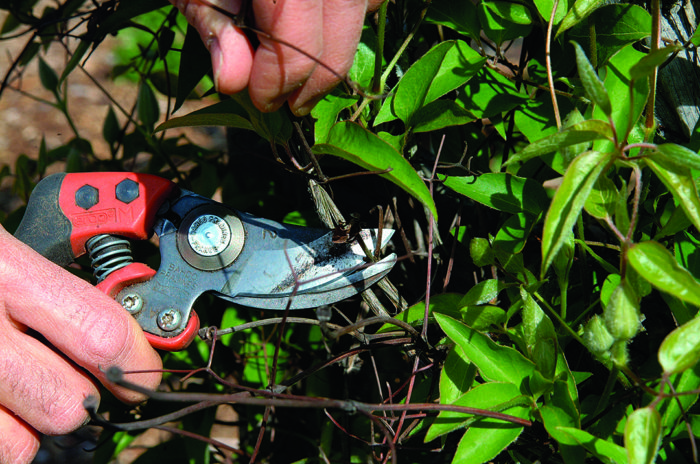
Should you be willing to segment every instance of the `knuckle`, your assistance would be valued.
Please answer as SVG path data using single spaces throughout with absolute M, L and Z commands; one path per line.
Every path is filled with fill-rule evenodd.
M 100 367 L 104 369 L 114 364 L 118 364 L 128 345 L 133 342 L 133 333 L 126 314 L 122 315 L 111 312 L 96 310 L 91 310 L 84 313 L 80 326 L 80 330 L 83 336 L 81 343 L 86 362 L 90 363 L 93 367 Z

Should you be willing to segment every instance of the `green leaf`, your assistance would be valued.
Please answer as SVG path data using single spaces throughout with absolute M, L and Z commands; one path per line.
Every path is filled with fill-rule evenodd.
M 474 40 L 479 41 L 481 28 L 478 21 L 477 12 L 475 4 L 467 1 L 462 1 L 456 2 L 452 0 L 435 0 L 431 2 L 425 17 L 425 21 L 429 23 L 443 25 L 469 37 Z
M 155 132 L 182 127 L 211 126 L 218 126 L 231 127 L 249 130 L 255 130 L 250 121 L 245 116 L 245 111 L 238 102 L 231 100 L 225 100 L 180 117 L 172 118 L 162 123 L 155 128 Z
M 641 79 L 649 76 L 669 58 L 673 54 L 683 50 L 683 46 L 679 44 L 676 44 L 658 49 L 648 54 L 630 68 L 630 76 L 634 79 Z
M 481 282 L 472 287 L 466 295 L 460 300 L 459 305 L 461 307 L 472 305 L 479 305 L 486 304 L 497 297 L 500 292 L 514 284 L 509 284 L 500 279 L 489 279 Z
M 661 431 L 661 418 L 657 410 L 652 407 L 646 407 L 635 410 L 628 416 L 624 431 L 624 442 L 628 457 L 628 464 L 649 464 L 655 461 L 656 456 L 660 441 Z
M 495 326 L 502 325 L 506 320 L 507 313 L 499 307 L 490 305 L 471 305 L 461 309 L 460 311 L 462 320 L 465 324 L 477 331 L 486 331 Z
M 452 403 L 446 403 L 441 399 L 441 404 L 452 404 L 458 406 L 502 412 L 505 408 L 501 405 L 508 405 L 518 398 L 522 396 L 517 386 L 509 383 L 489 382 L 472 388 Z M 474 421 L 475 416 L 467 416 L 463 413 L 448 411 L 441 411 L 426 435 L 425 442 L 429 442 L 445 434 L 468 425 L 482 424 L 484 426 L 499 424 L 505 428 L 523 428 L 519 426 L 492 419 L 482 419 Z
M 411 121 L 413 133 L 429 132 L 442 129 L 446 127 L 466 124 L 474 120 L 474 116 L 468 112 L 451 100 L 438 100 L 429 103 L 416 111 Z
M 463 41 L 446 41 L 440 43 L 431 49 L 410 67 L 397 86 L 394 95 L 392 106 L 393 113 L 409 126 L 414 126 L 413 119 L 418 110 L 434 100 L 466 83 L 483 65 L 485 59 L 476 52 Z
M 614 55 L 627 45 L 648 37 L 651 33 L 651 16 L 644 8 L 631 4 L 610 4 L 601 6 L 594 11 L 587 22 L 582 23 L 571 30 L 568 35 L 569 39 L 585 45 L 589 43 L 590 39 L 589 24 L 593 24 L 596 28 L 597 50 L 597 62 L 599 66 L 603 65 Z M 612 101 L 616 101 L 612 94 L 611 96 Z
M 70 74 L 77 66 L 84 55 L 90 47 L 90 42 L 86 40 L 80 40 L 77 46 L 73 51 L 71 57 L 63 71 L 60 78 L 60 83 L 63 83 Z
M 476 375 L 476 368 L 468 359 L 461 348 L 457 345 L 449 351 L 445 361 L 440 376 L 439 386 L 440 392 L 440 404 L 452 404 L 465 393 L 470 390 Z
M 606 89 L 581 47 L 578 43 L 573 42 L 576 55 L 576 61 L 580 78 L 584 87 L 585 92 L 589 99 L 601 109 L 605 115 L 609 117 L 612 112 L 612 108 L 608 94 Z
M 488 266 L 495 264 L 495 257 L 491 245 L 487 239 L 479 237 L 475 237 L 470 242 L 469 249 L 470 247 L 470 255 L 475 266 L 479 267 Z
M 605 176 L 600 176 L 595 184 L 588 197 L 584 206 L 587 213 L 598 219 L 604 220 L 608 218 L 612 218 L 615 214 L 615 207 L 617 203 L 617 198 L 619 194 L 615 185 L 609 177 Z
M 160 111 L 158 102 L 148 82 L 142 81 L 139 86 L 137 101 L 137 112 L 139 121 L 150 130 L 151 130 L 160 117 Z
M 570 165 L 553 199 L 545 220 L 542 242 L 542 276 L 546 272 L 577 219 L 595 183 L 611 157 L 611 154 L 589 151 L 576 158 Z
M 568 435 L 575 441 L 603 462 L 614 464 L 628 464 L 626 452 L 624 448 L 612 442 L 601 439 L 583 430 L 577 428 L 561 426 L 557 428 L 559 431 Z
M 103 137 L 110 147 L 114 145 L 119 137 L 121 132 L 121 128 L 111 105 L 110 105 L 106 116 L 103 124 L 102 133 Z
M 494 70 L 487 67 L 482 67 L 474 78 L 469 81 L 459 93 L 456 99 L 457 103 L 477 118 L 490 118 L 517 107 L 529 99 L 520 93 L 515 83 Z
M 656 146 L 656 154 L 659 154 L 670 162 L 679 167 L 700 170 L 700 154 L 690 149 L 680 145 L 669 143 Z
M 487 37 L 493 40 L 499 47 L 503 42 L 520 37 L 527 36 L 532 27 L 533 19 L 529 8 L 522 4 L 503 1 L 487 1 L 483 0 L 477 6 L 477 10 L 479 21 Z
M 39 57 L 38 66 L 40 80 L 44 88 L 56 94 L 58 90 L 59 81 L 58 77 L 56 73 L 43 59 L 44 58 Z
M 362 33 L 353 62 L 352 66 L 348 73 L 349 78 L 354 82 L 363 87 L 368 87 L 371 85 L 375 69 L 375 52 L 378 46 L 376 35 L 372 27 L 366 24 L 363 28 Z
M 555 40 L 562 33 L 569 29 L 588 17 L 591 14 L 605 2 L 605 0 L 576 0 L 573 6 L 562 20 L 556 33 Z
M 342 110 L 351 106 L 357 101 L 357 97 L 342 95 L 334 92 L 327 95 L 311 110 L 311 114 L 316 120 L 314 127 L 314 133 L 315 143 L 325 143 L 328 139 L 330 131 L 338 119 L 338 115 Z
M 700 230 L 700 198 L 689 167 L 685 166 L 681 166 L 676 163 L 668 162 L 665 157 L 647 157 L 644 161 L 647 166 L 651 168 L 673 195 L 675 200 L 683 209 L 686 214 L 697 230 Z
M 455 317 L 459 317 L 461 308 L 464 306 L 460 304 L 462 296 L 455 293 L 446 293 L 430 296 L 428 312 L 430 316 L 435 311 Z M 425 300 L 411 306 L 407 309 L 396 315 L 395 318 L 404 322 L 411 324 L 422 324 L 424 320 L 425 308 Z M 396 330 L 396 326 L 392 324 L 386 324 L 378 331 Z
M 539 0 L 534 2 L 543 20 L 548 23 L 551 17 L 555 1 L 553 0 Z M 554 17 L 554 24 L 558 24 L 565 16 L 574 0 L 560 0 L 558 3 L 557 10 Z
M 563 459 L 566 464 L 583 464 L 586 460 L 586 454 L 572 437 L 565 433 L 560 431 L 559 427 L 567 427 L 580 428 L 580 415 L 576 403 L 569 393 L 567 383 L 561 380 L 557 380 L 554 382 L 552 394 L 545 399 L 546 403 L 538 409 L 544 426 L 547 431 L 558 443 L 558 447 Z
M 518 162 L 524 162 L 535 157 L 544 155 L 561 149 L 566 147 L 603 139 L 613 141 L 612 132 L 609 123 L 599 120 L 585 120 L 571 126 L 553 134 L 540 139 L 530 144 L 524 149 L 510 157 L 505 164 L 508 165 Z
M 514 214 L 524 212 L 529 213 L 536 217 L 540 216 L 550 201 L 543 187 L 534 180 L 520 177 L 505 173 L 488 173 L 477 176 L 463 177 L 447 177 L 443 175 L 437 176 L 444 181 L 444 185 L 458 193 L 491 208 L 501 211 Z
M 209 52 L 204 45 L 197 30 L 193 26 L 188 25 L 182 49 L 179 67 L 175 103 L 173 108 L 173 112 L 177 111 L 192 93 L 196 87 L 212 68 L 211 59 Z
M 630 69 L 646 55 L 631 46 L 627 46 L 622 49 L 611 58 L 605 67 L 605 87 L 611 101 L 615 103 L 609 116 L 613 122 L 619 139 L 632 132 L 646 106 L 647 98 L 649 91 L 649 86 L 647 78 L 631 82 Z M 594 149 L 608 151 L 612 145 L 610 142 L 600 142 L 594 143 Z M 604 119 L 608 117 L 600 107 L 594 107 L 593 118 Z
M 490 380 L 500 382 L 507 382 L 519 386 L 534 372 L 534 364 L 513 348 L 498 345 L 487 336 L 469 327 L 454 319 L 435 312 L 435 318 L 440 326 L 450 339 L 460 346 L 469 360 L 476 365 L 483 377 Z
M 511 216 L 506 220 L 498 231 L 493 241 L 493 246 L 503 251 L 514 254 L 519 253 L 523 250 L 527 242 L 528 237 L 535 225 L 539 222 L 536 216 L 528 213 L 519 213 Z
M 666 375 L 676 374 L 687 370 L 695 366 L 700 360 L 700 317 L 696 317 L 683 325 L 677 328 L 667 335 L 661 344 L 658 353 L 658 360 Z
M 670 294 L 693 305 L 700 306 L 700 285 L 686 269 L 680 266 L 671 253 L 658 242 L 647 241 L 632 245 L 627 251 L 626 258 L 635 271 L 659 290 Z
M 438 217 L 436 208 L 429 191 L 422 179 L 405 158 L 392 147 L 377 136 L 359 125 L 349 122 L 340 122 L 331 129 L 327 144 L 317 144 L 312 147 L 312 151 L 316 154 L 328 154 L 340 157 L 371 171 L 383 171 L 390 169 L 392 170 L 379 176 L 391 181 L 419 200 L 424 206 L 430 210 L 436 221 Z

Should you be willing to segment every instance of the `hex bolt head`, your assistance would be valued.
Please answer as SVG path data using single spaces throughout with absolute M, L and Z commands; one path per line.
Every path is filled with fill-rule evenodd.
M 161 330 L 168 332 L 172 331 L 176 329 L 180 326 L 181 320 L 182 318 L 180 313 L 174 309 L 165 309 L 158 314 L 157 319 L 157 324 Z
M 122 307 L 128 311 L 131 315 L 138 313 L 143 307 L 143 299 L 138 294 L 132 293 L 123 297 L 121 303 Z

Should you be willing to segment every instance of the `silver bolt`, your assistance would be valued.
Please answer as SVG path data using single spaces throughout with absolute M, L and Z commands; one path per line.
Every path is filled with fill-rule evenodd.
M 178 328 L 180 324 L 182 318 L 180 313 L 174 309 L 165 309 L 159 313 L 157 319 L 157 323 L 161 330 L 168 332 L 172 331 Z
M 137 294 L 134 293 L 125 295 L 121 302 L 122 307 L 128 311 L 131 315 L 138 313 L 143 307 L 143 299 Z

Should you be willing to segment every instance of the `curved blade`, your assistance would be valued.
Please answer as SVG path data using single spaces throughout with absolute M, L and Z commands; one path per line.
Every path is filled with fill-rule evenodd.
M 351 243 L 333 243 L 333 232 L 285 225 L 241 213 L 240 217 L 246 231 L 246 246 L 232 267 L 237 268 L 222 289 L 218 291 L 219 295 L 234 302 L 252 307 L 283 310 L 289 304 L 291 309 L 315 307 L 336 302 L 359 293 L 378 281 L 390 271 L 396 261 L 396 256 L 392 254 L 377 262 L 369 262 L 362 247 L 356 240 Z M 357 240 L 362 240 L 368 252 L 372 255 L 377 245 L 378 230 L 364 229 L 358 235 Z M 383 230 L 381 247 L 387 244 L 393 234 L 393 230 Z

